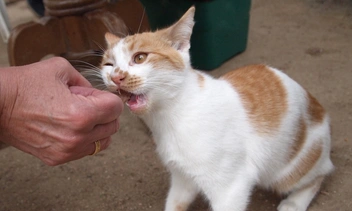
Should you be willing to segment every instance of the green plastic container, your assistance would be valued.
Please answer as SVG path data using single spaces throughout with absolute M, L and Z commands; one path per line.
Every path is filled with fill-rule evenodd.
M 191 39 L 191 56 L 192 66 L 197 69 L 206 70 L 211 70 L 218 67 L 227 60 L 246 49 L 247 43 L 249 19 L 250 5 L 250 0 L 210 0 L 206 1 L 198 0 L 139 0 L 145 6 L 150 26 L 153 30 L 163 28 L 171 25 L 177 21 L 193 4 L 196 8 L 195 21 L 196 22 Z

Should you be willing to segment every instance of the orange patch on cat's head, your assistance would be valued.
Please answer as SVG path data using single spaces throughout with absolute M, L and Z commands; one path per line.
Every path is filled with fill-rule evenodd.
M 131 53 L 129 54 L 146 53 L 147 57 L 146 62 L 152 65 L 154 69 L 159 69 L 163 70 L 167 69 L 176 70 L 182 70 L 185 68 L 185 64 L 181 56 L 177 51 L 177 50 L 172 47 L 170 42 L 166 38 L 161 35 L 157 33 L 145 32 L 147 33 L 138 34 L 131 36 L 125 38 L 124 43 L 126 46 L 125 51 Z
M 145 61 L 152 65 L 154 69 L 171 70 L 184 70 L 189 61 L 189 56 L 181 55 L 183 53 L 188 53 L 190 46 L 190 40 L 194 23 L 195 7 L 191 7 L 176 23 L 169 27 L 155 32 L 146 32 L 141 34 L 137 34 L 125 37 L 123 40 L 117 36 L 108 32 L 104 35 L 108 46 L 108 50 L 115 46 L 118 42 L 122 41 L 125 46 L 124 51 L 126 55 L 134 55 L 138 53 L 146 53 L 148 58 Z
M 189 61 L 184 61 L 184 53 L 188 53 L 190 46 L 190 40 L 194 23 L 194 18 L 195 8 L 191 7 L 176 23 L 169 27 L 155 32 L 146 32 L 141 34 L 137 34 L 129 36 L 124 39 L 124 44 L 128 47 L 124 49 L 132 54 L 141 53 L 145 53 L 149 56 L 146 61 L 152 65 L 154 69 L 160 69 L 183 70 L 185 69 L 186 65 Z M 113 42 L 114 42 L 114 38 L 110 38 Z
M 116 44 L 122 39 L 117 36 L 109 32 L 108 31 L 105 35 L 105 39 L 108 46 L 109 47 L 116 45 Z

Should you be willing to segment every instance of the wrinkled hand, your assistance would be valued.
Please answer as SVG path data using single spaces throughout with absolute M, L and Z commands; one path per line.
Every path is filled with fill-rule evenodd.
M 65 59 L 58 57 L 25 66 L 6 68 L 0 71 L 0 140 L 37 157 L 49 165 L 57 165 L 84 157 L 93 153 L 95 149 L 95 141 L 100 140 L 102 151 L 107 148 L 111 140 L 110 136 L 119 129 L 119 116 L 124 108 L 120 98 L 113 94 L 92 88 L 89 82 L 78 73 Z

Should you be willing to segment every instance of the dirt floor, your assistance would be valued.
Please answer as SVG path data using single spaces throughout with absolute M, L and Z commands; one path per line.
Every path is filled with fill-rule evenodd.
M 352 211 L 352 70 L 352 1 L 348 0 L 253 0 L 252 5 L 248 49 L 244 52 L 224 64 L 219 68 L 208 73 L 218 76 L 230 70 L 247 64 L 258 63 L 265 63 L 282 69 L 316 96 L 331 115 L 333 131 L 332 159 L 337 169 L 325 182 L 319 194 L 311 205 L 309 211 Z M 121 117 L 121 127 L 109 149 L 93 157 L 89 157 L 56 167 L 48 167 L 36 158 L 10 147 L 0 150 L 0 211 L 41 211 L 56 210 L 61 211 L 70 210 L 117 210 L 121 211 L 134 210 L 142 211 L 146 210 L 157 211 L 162 210 L 168 187 L 168 174 L 160 163 L 155 152 L 155 147 L 144 125 L 126 110 Z M 253 195 L 248 211 L 274 211 L 281 198 L 267 191 L 256 190 Z M 8 6 L 11 23 L 15 25 L 34 18 L 23 1 Z M 207 204 L 200 196 L 190 210 L 198 211 L 209 209 Z M 0 66 L 7 66 L 6 45 L 0 41 Z

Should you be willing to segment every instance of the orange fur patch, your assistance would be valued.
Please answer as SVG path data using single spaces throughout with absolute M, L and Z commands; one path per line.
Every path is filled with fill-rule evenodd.
M 290 160 L 294 159 L 301 150 L 305 142 L 307 134 L 307 127 L 306 123 L 305 123 L 303 118 L 300 118 L 299 122 L 298 123 L 298 128 L 294 142 L 292 146 L 292 152 L 289 158 Z
M 294 185 L 312 169 L 319 159 L 321 155 L 323 150 L 323 146 L 321 141 L 316 141 L 313 145 L 309 150 L 299 161 L 291 172 L 274 185 L 274 188 L 280 193 L 286 193 L 290 191 Z
M 112 46 L 117 44 L 120 40 L 121 39 L 117 36 L 109 32 L 108 31 L 105 35 L 105 39 L 109 46 Z
M 324 109 L 316 99 L 309 93 L 308 94 L 308 98 L 309 102 L 308 109 L 308 113 L 310 117 L 311 121 L 312 121 L 316 123 L 321 123 L 323 120 L 325 115 L 325 111 Z
M 125 42 L 127 46 L 126 50 L 133 54 L 139 52 L 143 52 L 148 54 L 148 58 L 147 58 L 146 62 L 152 64 L 153 68 L 158 69 L 183 70 L 185 67 L 183 60 L 179 53 L 175 49 L 171 47 L 171 43 L 167 40 L 166 35 L 161 31 L 153 33 L 147 33 L 137 34 L 133 36 L 126 37 Z
M 320 176 L 316 178 L 313 184 L 314 185 L 313 190 L 314 192 L 318 192 L 325 177 L 324 176 Z
M 174 211 L 186 211 L 187 209 L 189 207 L 183 204 L 179 204 L 176 206 L 176 210 Z
M 287 110 L 287 96 L 286 91 L 279 77 L 265 65 L 252 65 L 250 66 L 246 66 L 230 72 L 221 77 L 231 83 L 231 84 L 240 95 L 247 111 L 251 122 L 259 133 L 269 133 L 278 128 L 281 122 L 281 121 Z
M 198 84 L 200 88 L 203 88 L 204 87 L 205 79 L 205 78 L 202 74 L 198 73 L 197 73 L 198 80 Z
M 132 92 L 136 89 L 140 87 L 143 83 L 143 82 L 142 78 L 137 76 L 128 74 L 128 72 L 120 71 L 120 75 L 121 73 L 124 77 L 124 80 L 120 82 L 120 85 L 121 89 L 126 90 L 124 91 Z

